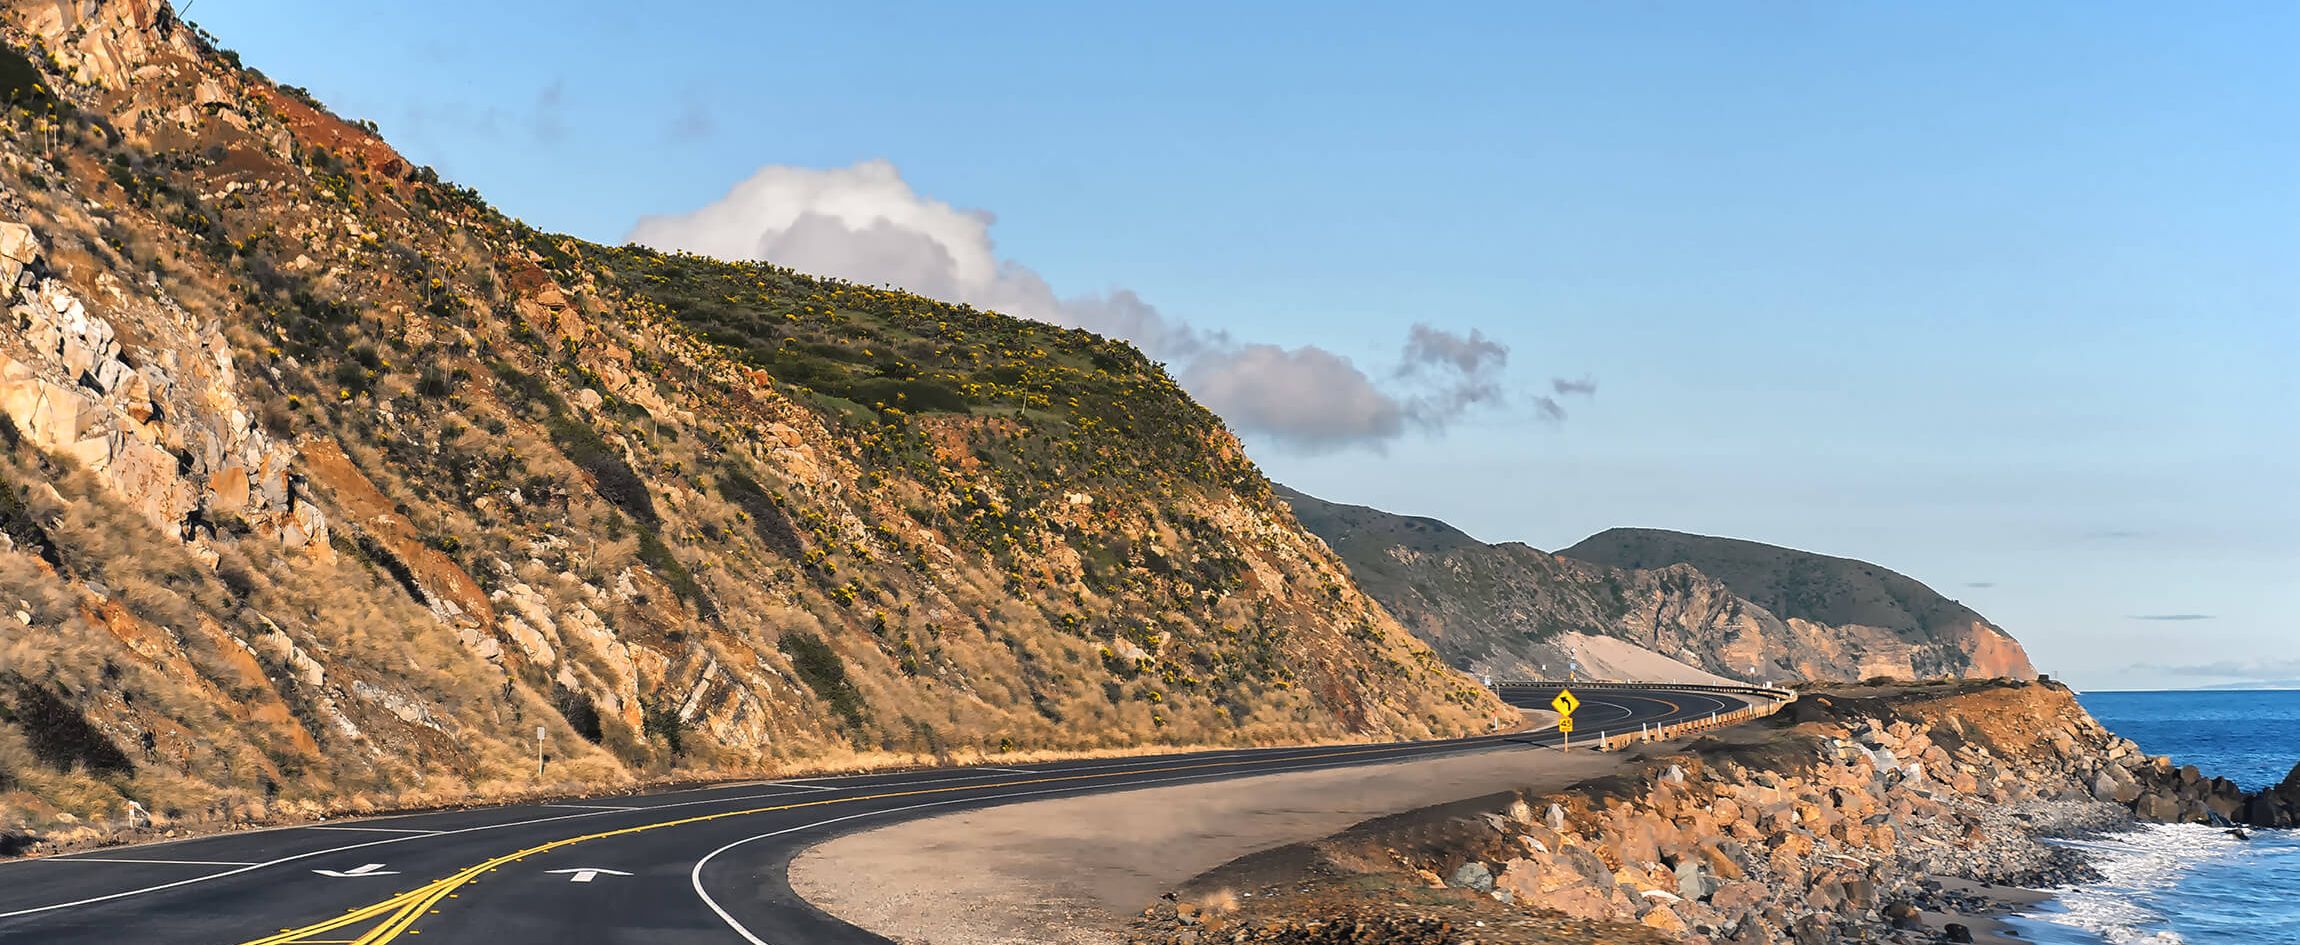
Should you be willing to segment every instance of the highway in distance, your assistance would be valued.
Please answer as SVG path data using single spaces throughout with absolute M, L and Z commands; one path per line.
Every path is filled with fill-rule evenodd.
M 1259 749 L 735 783 L 643 794 L 335 821 L 0 863 L 0 942 L 84 945 L 527 945 L 531 943 L 627 943 L 631 945 L 884 945 L 886 940 L 833 919 L 793 895 L 784 876 L 796 853 L 843 832 L 926 816 L 1029 799 L 1369 764 L 1469 752 L 1522 751 L 1534 767 L 1560 737 L 1545 731 L 1425 742 Z M 1645 688 L 1578 688 L 1576 745 L 1601 731 L 1694 720 L 1738 708 L 1758 697 L 1657 685 Z M 1557 688 L 1503 687 L 1514 705 L 1547 707 Z

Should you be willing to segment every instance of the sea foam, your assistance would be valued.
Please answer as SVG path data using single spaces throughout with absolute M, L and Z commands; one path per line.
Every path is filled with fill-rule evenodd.
M 2106 942 L 2112 945 L 2182 945 L 2186 940 L 2173 928 L 2181 911 L 2176 892 L 2185 877 L 2217 862 L 2250 853 L 2252 846 L 2229 835 L 2225 829 L 2192 824 L 2146 824 L 2129 831 L 2057 842 L 2083 852 L 2102 875 L 2101 881 L 2056 889 L 2055 898 L 2037 910 L 2016 918 L 2014 924 L 2039 942 Z

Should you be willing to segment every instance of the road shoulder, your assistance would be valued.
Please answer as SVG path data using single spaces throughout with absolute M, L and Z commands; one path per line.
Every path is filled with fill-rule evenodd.
M 829 914 L 898 942 L 940 945 L 1101 945 L 1120 942 L 1126 925 L 1157 897 L 1198 875 L 1241 857 L 1329 835 L 1373 818 L 1512 789 L 1555 790 L 1620 769 L 1622 756 L 1545 748 L 1510 749 L 1338 769 L 1298 772 L 1032 802 L 913 821 L 838 838 L 805 851 L 790 864 L 791 888 Z

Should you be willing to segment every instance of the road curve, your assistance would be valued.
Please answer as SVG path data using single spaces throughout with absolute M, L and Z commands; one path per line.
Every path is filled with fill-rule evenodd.
M 248 832 L 0 863 L 0 942 L 214 945 L 629 943 L 633 945 L 840 945 L 886 941 L 822 914 L 793 894 L 784 877 L 794 854 L 841 832 L 940 813 L 1039 798 L 1484 751 L 1527 751 L 1555 746 L 1560 736 L 1548 731 L 1425 742 L 1241 750 L 996 767 L 975 767 L 737 783 L 632 796 L 415 814 Z M 1660 686 L 1579 691 L 1578 734 L 1697 719 L 1741 707 L 1744 696 Z M 1506 687 L 1504 696 L 1519 705 L 1546 706 L 1555 688 Z

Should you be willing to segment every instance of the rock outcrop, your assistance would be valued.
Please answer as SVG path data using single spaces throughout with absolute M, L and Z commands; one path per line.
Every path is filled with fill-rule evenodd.
M 1770 546 L 1645 530 L 1613 529 L 1553 555 L 1519 543 L 1486 544 L 1436 519 L 1403 516 L 1280 490 L 1300 521 L 1337 552 L 1366 591 L 1457 668 L 1506 677 L 1562 678 L 1570 662 L 1594 678 L 1637 678 L 1693 681 L 1702 674 L 1753 682 L 1846 681 L 1870 678 L 2031 678 L 2035 675 L 2019 644 L 2000 628 L 1913 580 L 1870 564 Z M 1590 638 L 1609 638 L 1687 668 L 1620 655 L 1620 646 L 1590 647 Z
M 132 300 L 107 273 L 96 284 L 126 319 L 173 329 L 187 344 L 132 363 L 112 321 L 90 310 L 78 293 L 50 270 L 36 234 L 18 222 L 0 226 L 0 254 L 7 258 L 0 300 L 6 306 L 10 344 L 0 348 L 0 413 L 32 447 L 70 458 L 101 476 L 119 498 L 158 528 L 186 539 L 229 522 L 289 547 L 323 556 L 328 553 L 326 514 L 309 502 L 299 502 L 296 451 L 255 426 L 252 412 L 239 400 L 233 353 L 216 324 L 199 320 L 164 297 Z

